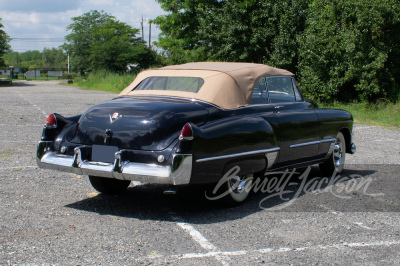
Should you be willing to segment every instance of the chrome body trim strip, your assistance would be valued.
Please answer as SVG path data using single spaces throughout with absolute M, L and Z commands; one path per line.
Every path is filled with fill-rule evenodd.
M 322 142 L 320 141 L 315 141 L 311 142 L 303 143 L 298 144 L 290 145 L 290 148 L 300 147 L 305 146 L 319 144 Z
M 74 151 L 74 156 L 68 155 L 57 154 L 53 151 L 49 150 L 50 142 L 40 142 L 38 146 L 37 163 L 40 168 L 74 173 L 80 175 L 91 175 L 109 178 L 113 178 L 122 180 L 139 181 L 145 183 L 180 185 L 189 184 L 191 179 L 192 171 L 192 155 L 188 154 L 173 154 L 171 165 L 164 166 L 153 164 L 137 163 L 123 160 L 121 151 L 116 152 L 114 163 L 107 163 L 82 160 L 81 154 L 81 150 L 78 146 Z
M 331 138 L 329 139 L 324 139 L 319 141 L 315 141 L 303 143 L 290 145 L 290 148 L 293 148 L 305 146 L 318 144 L 322 143 L 331 142 L 335 142 L 336 140 L 335 138 Z
M 335 142 L 336 140 L 336 138 L 328 138 L 330 139 L 325 139 L 321 140 L 321 143 L 330 142 Z
M 272 148 L 263 150 L 258 150 L 240 153 L 225 155 L 213 157 L 205 158 L 201 159 L 197 159 L 196 162 L 204 162 L 214 160 L 225 159 L 237 157 L 242 156 L 252 155 L 256 154 L 267 153 L 276 152 L 280 150 L 280 148 L 278 147 L 274 147 L 276 148 Z

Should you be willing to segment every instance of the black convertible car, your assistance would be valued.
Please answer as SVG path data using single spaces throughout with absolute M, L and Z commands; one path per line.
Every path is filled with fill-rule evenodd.
M 227 176 L 217 193 L 224 193 L 224 200 L 233 203 L 239 203 L 246 199 L 254 176 L 262 176 L 267 171 L 319 164 L 322 173 L 329 176 L 341 172 L 344 166 L 346 153 L 354 153 L 356 148 L 352 141 L 353 118 L 350 113 L 342 110 L 316 109 L 313 104 L 304 100 L 298 88 L 291 72 L 261 64 L 209 62 L 171 66 L 143 71 L 118 97 L 92 107 L 83 114 L 72 117 L 64 117 L 55 113 L 48 116 L 37 151 L 37 163 L 39 167 L 88 175 L 91 183 L 96 190 L 105 193 L 118 193 L 124 191 L 133 180 L 146 183 L 169 184 L 173 186 L 199 184 L 216 184 L 235 167 L 235 176 Z

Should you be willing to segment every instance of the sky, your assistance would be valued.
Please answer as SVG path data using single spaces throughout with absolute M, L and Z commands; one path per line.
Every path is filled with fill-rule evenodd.
M 109 14 L 113 15 L 118 20 L 139 29 L 141 28 L 141 22 L 142 15 L 144 20 L 144 35 L 147 43 L 149 40 L 149 19 L 153 19 L 160 15 L 167 14 L 161 8 L 159 3 L 155 0 L 34 0 L 0 0 L 0 14 L 1 22 L 4 26 L 3 30 L 13 39 L 10 43 L 12 51 L 22 52 L 30 50 L 36 50 L 43 51 L 44 48 L 56 48 L 64 43 L 64 37 L 69 33 L 66 29 L 71 22 L 71 18 L 79 16 L 92 10 L 104 11 Z M 151 42 L 155 41 L 160 31 L 152 24 L 151 31 Z

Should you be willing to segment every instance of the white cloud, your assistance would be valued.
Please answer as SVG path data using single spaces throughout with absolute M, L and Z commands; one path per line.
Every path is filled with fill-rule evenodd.
M 115 1 L 111 0 L 87 0 L 86 2 L 91 5 L 94 6 L 114 6 L 116 4 Z
M 48 13 L 57 12 L 75 9 L 79 7 L 80 1 L 78 0 L 70 0 L 66 1 L 62 0 L 51 0 L 53 1 L 45 0 L 0 0 L 0 4 L 2 11 L 16 11 L 25 13 L 26 12 L 33 12 Z
M 37 0 L 33 1 L 19 0 L 8 1 L 4 0 L 0 0 L 0 16 L 5 32 L 13 38 L 58 38 L 56 43 L 54 39 L 46 42 L 38 40 L 14 40 L 10 43 L 13 50 L 21 52 L 28 50 L 42 50 L 45 48 L 57 47 L 64 43 L 59 40 L 67 34 L 66 28 L 71 21 L 71 18 L 79 16 L 91 10 L 102 10 L 114 16 L 119 20 L 139 29 L 142 14 L 145 20 L 144 25 L 145 38 L 148 42 L 149 29 L 148 20 L 166 13 L 161 8 L 157 1 L 153 0 L 87 0 L 83 1 L 75 0 L 64 1 L 54 0 Z M 155 41 L 160 31 L 153 25 L 152 28 L 152 41 Z

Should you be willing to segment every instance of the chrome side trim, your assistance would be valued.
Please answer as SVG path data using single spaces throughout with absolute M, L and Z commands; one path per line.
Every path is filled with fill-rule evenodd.
M 305 146 L 318 144 L 322 143 L 331 142 L 335 142 L 336 140 L 335 138 L 331 138 L 329 139 L 324 139 L 320 141 L 316 141 L 303 143 L 291 145 L 290 148 L 300 147 Z
M 169 184 L 174 185 L 182 185 L 190 183 L 192 170 L 192 155 L 188 154 L 173 154 L 172 161 L 171 165 L 164 166 L 160 165 L 130 162 L 123 159 L 123 151 L 116 152 L 114 163 L 108 163 L 88 161 L 82 161 L 81 150 L 79 147 L 74 150 L 74 156 L 58 154 L 52 151 L 47 151 L 47 147 L 52 145 L 50 143 L 38 143 L 37 163 L 40 168 L 74 173 L 80 175 L 91 175 L 109 178 L 113 178 L 123 180 L 139 181 L 145 183 Z M 43 156 L 40 151 L 45 151 Z
M 320 141 L 315 141 L 311 142 L 303 143 L 298 144 L 290 145 L 290 148 L 300 147 L 305 146 L 319 144 L 322 142 Z
M 330 139 L 325 139 L 321 140 L 321 143 L 328 142 L 335 142 L 336 140 L 336 138 L 328 138 Z
M 249 151 L 249 152 L 238 153 L 226 155 L 219 156 L 206 158 L 201 159 L 197 159 L 196 162 L 204 162 L 214 160 L 225 159 L 237 157 L 241 156 L 254 155 L 254 154 L 269 153 L 278 151 L 281 149 L 278 147 L 274 147 L 276 148 L 273 148 L 262 150 Z

